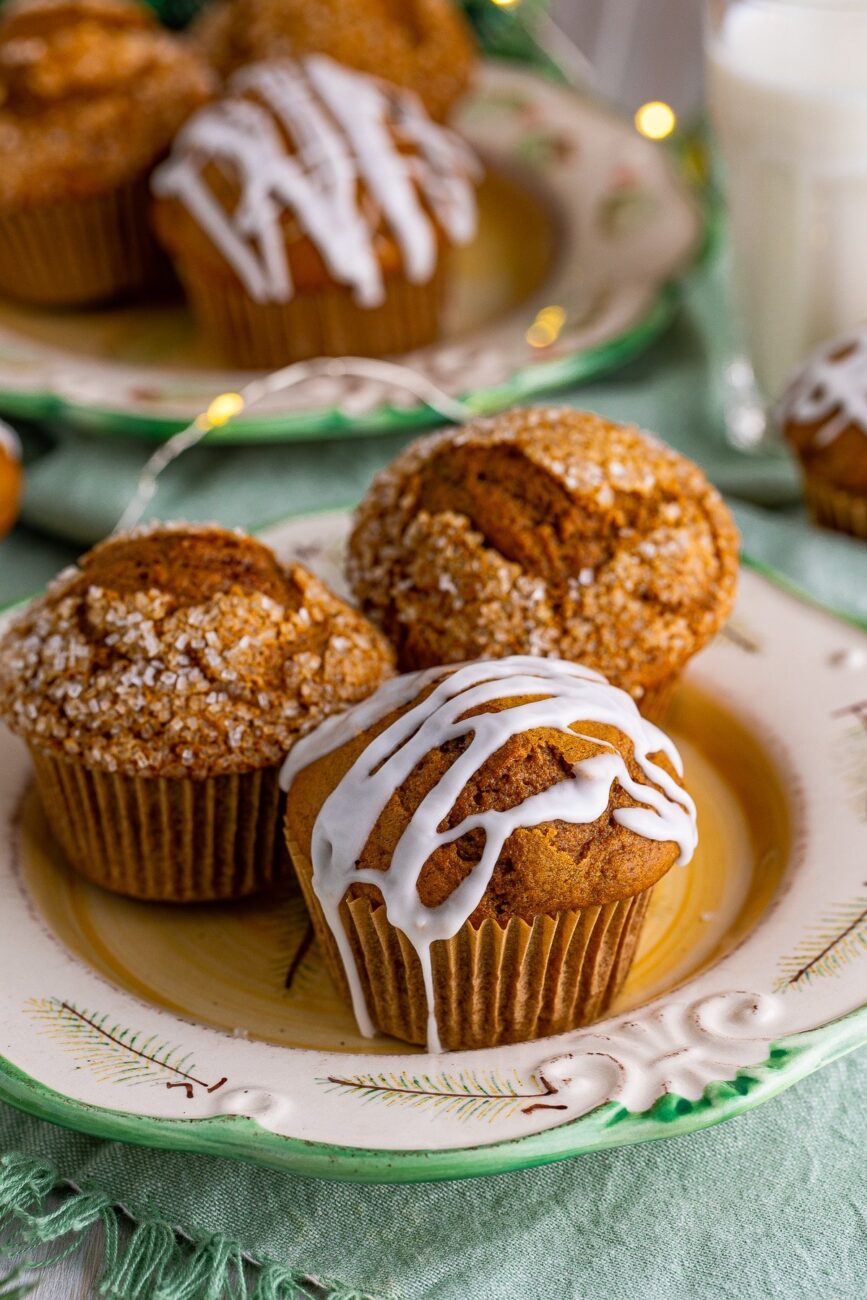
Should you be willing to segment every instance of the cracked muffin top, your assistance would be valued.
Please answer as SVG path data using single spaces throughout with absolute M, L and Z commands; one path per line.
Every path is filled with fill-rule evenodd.
M 796 370 L 778 405 L 777 419 L 783 434 L 797 454 L 803 468 L 810 476 L 858 496 L 867 497 L 867 328 L 862 326 L 823 344 Z
M 442 121 L 457 98 L 466 89 L 476 56 L 470 26 L 453 0 L 354 0 L 350 6 L 343 0 L 225 0 L 207 7 L 191 30 L 192 39 L 214 68 L 224 77 L 248 62 L 321 53 L 359 71 L 384 78 L 419 95 L 432 117 Z
M 130 775 L 201 778 L 254 770 L 281 762 L 296 738 L 335 711 L 370 694 L 392 671 L 392 652 L 379 632 L 299 564 L 282 566 L 270 549 L 248 536 L 216 527 L 181 525 L 151 527 L 107 540 L 64 573 L 16 619 L 0 643 L 0 718 L 31 744 L 98 769 Z
M 558 656 L 596 669 L 637 698 L 670 679 L 718 631 L 734 603 L 738 566 L 738 537 L 729 510 L 699 468 L 651 435 L 572 408 L 521 408 L 419 440 L 379 475 L 356 513 L 348 562 L 349 580 L 362 606 L 394 642 L 402 669 L 516 654 Z
M 213 73 L 191 47 L 161 28 L 147 7 L 132 0 L 24 0 L 4 6 L 0 20 L 0 204 L 12 205 L 56 198 L 81 197 L 127 181 L 148 170 L 165 151 L 181 123 L 216 89 Z

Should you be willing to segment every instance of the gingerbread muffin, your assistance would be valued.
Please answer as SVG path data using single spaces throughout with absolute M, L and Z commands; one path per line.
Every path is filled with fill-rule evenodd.
M 808 505 L 816 523 L 867 539 L 867 328 L 859 328 L 818 348 L 795 373 L 777 408 L 777 421 L 800 463 Z
M 267 547 L 245 535 L 209 526 L 175 525 L 115 536 L 86 555 L 18 618 L 0 643 L 0 717 L 28 743 L 47 820 L 74 868 L 101 886 L 133 897 L 183 902 L 236 898 L 268 885 L 282 871 L 278 768 L 297 737 L 329 715 L 370 693 L 392 670 L 392 654 L 380 634 L 300 565 L 283 567 Z
M 3 6 L 0 22 L 0 292 L 37 304 L 81 306 L 143 289 L 168 271 L 148 224 L 148 177 L 183 121 L 214 90 L 214 75 L 194 51 L 160 28 L 149 10 L 133 0 L 23 0 Z
M 434 120 L 444 121 L 453 105 L 467 87 L 476 58 L 471 28 L 454 0 L 353 0 L 352 6 L 337 0 L 223 0 L 206 8 L 191 30 L 192 39 L 219 74 L 224 77 L 250 62 L 320 53 L 358 71 L 383 77 L 397 85 L 416 92 Z
M 475 159 L 455 136 L 431 122 L 413 95 L 340 66 L 322 55 L 299 60 L 251 65 L 233 76 L 225 99 L 198 112 L 178 136 L 171 157 L 154 175 L 156 229 L 178 270 L 197 318 L 230 363 L 269 369 L 310 356 L 352 354 L 376 355 L 420 346 L 436 336 L 445 280 L 445 257 L 450 246 L 471 240 L 476 227 Z
M 382 1031 L 433 1050 L 484 1047 L 558 1033 L 597 1018 L 606 1011 L 630 968 L 653 886 L 677 862 L 688 863 L 697 842 L 694 805 L 681 784 L 681 762 L 671 741 L 640 715 L 630 697 L 581 665 L 530 657 L 513 657 L 409 675 L 386 683 L 371 699 L 319 728 L 298 744 L 285 765 L 287 842 L 331 973 L 353 1005 L 362 1032 Z
M 738 536 L 725 504 L 698 467 L 642 431 L 568 408 L 525 408 L 416 441 L 376 479 L 357 512 L 350 544 L 349 578 L 360 603 L 396 645 L 399 665 L 405 669 L 520 653 L 560 657 L 590 666 L 633 695 L 646 715 L 659 720 L 682 667 L 717 631 L 733 606 L 738 572 Z
M 0 421 L 0 538 L 10 531 L 18 515 L 23 479 L 21 463 L 21 447 L 17 436 L 9 426 Z

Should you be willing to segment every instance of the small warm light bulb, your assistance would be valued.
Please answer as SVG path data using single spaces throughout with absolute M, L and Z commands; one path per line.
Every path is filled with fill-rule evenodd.
M 204 414 L 204 422 L 211 427 L 221 427 L 227 423 L 244 409 L 245 401 L 241 394 L 234 392 L 227 392 L 218 396 L 212 401 Z
M 511 8 L 516 7 L 522 0 L 490 0 L 496 7 L 503 8 Z
M 549 305 L 541 309 L 525 334 L 527 343 L 534 348 L 546 348 L 556 341 L 566 321 L 566 314 L 565 309 L 558 305 Z
M 646 137 L 652 140 L 662 140 L 671 135 L 675 128 L 677 120 L 674 110 L 666 103 L 659 101 L 651 101 L 643 105 L 636 111 L 634 120 L 637 130 Z

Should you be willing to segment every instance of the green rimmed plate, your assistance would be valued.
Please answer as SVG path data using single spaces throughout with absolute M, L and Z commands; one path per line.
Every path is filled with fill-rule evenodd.
M 580 382 L 623 363 L 653 340 L 669 320 L 677 298 L 674 282 L 696 256 L 705 233 L 702 214 L 667 150 L 640 137 L 629 122 L 530 71 L 510 65 L 486 64 L 457 124 L 481 153 L 488 171 L 480 193 L 479 238 L 458 257 L 441 343 L 398 359 L 450 395 L 464 398 L 474 414 L 499 410 L 561 384 Z M 68 313 L 38 311 L 0 302 L 0 414 L 63 420 L 67 425 L 111 436 L 167 437 L 206 408 L 216 394 L 241 388 L 251 373 L 227 370 L 207 351 L 184 308 L 175 304 Z M 371 377 L 336 378 L 323 374 L 261 403 L 254 411 L 209 435 L 214 440 L 246 442 L 308 438 L 416 427 L 431 422 L 432 410 L 404 391 Z M 535 328 L 538 313 L 548 305 L 563 311 Z
M 844 1052 L 867 1042 L 867 886 L 863 864 L 867 858 L 867 637 L 747 570 L 734 619 L 721 637 L 691 666 L 670 719 L 699 808 L 703 845 L 690 868 L 670 872 L 655 893 L 635 965 L 613 1014 L 598 1025 L 535 1043 L 434 1057 L 384 1038 L 363 1041 L 327 979 L 300 900 L 291 894 L 224 908 L 160 909 L 111 897 L 77 879 L 65 866 L 44 828 L 23 747 L 4 732 L 0 746 L 0 1098 L 39 1116 L 91 1133 L 156 1146 L 227 1155 L 308 1174 L 358 1181 L 411 1181 L 485 1174 L 700 1129 L 759 1104 Z M 282 555 L 300 558 L 339 588 L 346 515 L 326 515 L 284 524 L 266 536 Z

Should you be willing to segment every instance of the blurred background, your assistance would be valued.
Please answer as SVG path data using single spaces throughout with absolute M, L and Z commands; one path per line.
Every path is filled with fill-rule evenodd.
M 688 116 L 700 111 L 703 95 L 701 44 L 702 6 L 697 0 L 553 0 L 550 13 L 562 30 L 577 43 L 597 71 L 599 90 L 631 112 L 647 101 L 662 99 L 671 104 L 678 114 Z

